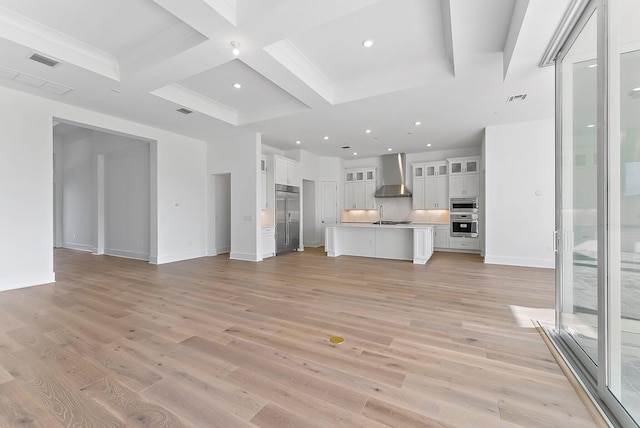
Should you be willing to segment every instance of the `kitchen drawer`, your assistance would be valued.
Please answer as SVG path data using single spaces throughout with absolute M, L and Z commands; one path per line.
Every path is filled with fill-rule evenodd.
M 451 237 L 449 239 L 449 246 L 451 249 L 472 250 L 479 250 L 480 246 L 479 239 L 477 238 L 452 237 Z

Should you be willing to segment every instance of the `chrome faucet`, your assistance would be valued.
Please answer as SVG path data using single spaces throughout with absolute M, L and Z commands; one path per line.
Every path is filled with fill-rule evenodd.
M 378 223 L 381 224 L 382 224 L 383 216 L 383 207 L 382 203 L 379 207 L 379 216 Z

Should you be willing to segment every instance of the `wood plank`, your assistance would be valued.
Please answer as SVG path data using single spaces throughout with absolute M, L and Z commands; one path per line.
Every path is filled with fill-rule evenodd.
M 55 249 L 56 284 L 0 293 L 0 426 L 282 426 L 442 426 L 465 427 L 594 426 L 589 413 L 533 328 L 519 328 L 509 306 L 554 308 L 554 273 L 549 270 L 483 264 L 479 255 L 436 253 L 425 266 L 394 260 L 328 257 L 318 248 L 253 264 L 221 256 L 160 265 L 63 249 Z M 347 340 L 341 345 L 330 344 L 328 338 L 336 333 Z
M 382 401 L 371 398 L 367 402 L 362 412 L 364 416 L 390 426 L 400 426 L 408 428 L 414 427 L 417 428 L 427 427 L 440 428 L 452 428 L 453 426 L 429 417 L 415 413 L 403 408 L 386 403 Z
M 92 384 L 83 388 L 83 392 L 88 396 L 99 403 L 126 423 L 126 427 L 141 427 L 174 428 L 186 427 L 187 425 L 176 416 L 163 407 L 145 400 L 138 394 L 115 379 L 109 377 L 105 377 Z
M 126 427 L 123 423 L 113 415 L 75 389 L 64 373 L 55 371 L 49 368 L 42 362 L 30 361 L 27 353 L 23 352 L 15 356 L 0 356 L 0 362 L 15 378 L 20 384 L 41 406 L 45 408 L 64 426 L 100 427 Z
M 8 428 L 13 427 L 55 428 L 63 426 L 56 418 L 38 403 L 16 380 L 6 383 L 0 385 L 0 426 Z
M 189 383 L 177 383 L 173 381 L 164 380 L 155 384 L 144 391 L 145 397 L 148 397 L 166 408 L 170 408 L 180 417 L 198 427 L 218 427 L 222 428 L 235 427 L 250 427 L 251 423 L 227 411 L 225 406 L 211 399 L 207 393 L 197 388 L 192 388 Z

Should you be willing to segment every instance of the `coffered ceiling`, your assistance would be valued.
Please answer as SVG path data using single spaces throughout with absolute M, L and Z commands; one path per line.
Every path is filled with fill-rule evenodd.
M 300 148 L 324 156 L 375 156 L 392 151 L 417 152 L 450 148 L 480 145 L 482 130 L 488 125 L 553 117 L 553 69 L 538 67 L 538 63 L 571 0 L 81 0 L 0 0 L 0 84 L 6 86 L 212 142 L 239 129 L 260 132 L 264 143 L 282 150 Z M 29 59 L 34 52 L 60 62 L 52 68 Z M 238 41 L 240 53 L 235 56 L 230 42 Z M 511 96 L 525 94 L 524 100 L 506 102 Z M 187 115 L 177 112 L 181 107 L 193 112 Z M 365 39 L 373 41 L 372 47 L 363 47 Z

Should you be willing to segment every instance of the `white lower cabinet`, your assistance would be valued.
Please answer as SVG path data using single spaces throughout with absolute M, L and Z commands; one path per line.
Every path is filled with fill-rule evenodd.
M 275 227 L 262 227 L 262 255 L 263 259 L 270 257 L 275 256 Z
M 449 245 L 449 225 L 437 225 L 433 226 L 434 234 L 434 249 L 446 249 L 450 248 Z

